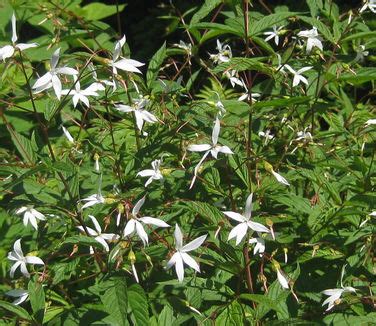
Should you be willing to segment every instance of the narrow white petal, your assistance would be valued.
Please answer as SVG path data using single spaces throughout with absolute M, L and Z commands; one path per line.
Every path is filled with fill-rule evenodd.
M 137 221 L 135 221 L 136 231 L 138 235 L 142 241 L 145 247 L 148 242 L 148 236 L 143 227 L 141 223 Z
M 136 220 L 133 219 L 129 220 L 124 229 L 123 234 L 124 237 L 131 235 L 134 232 L 135 228 L 135 221 Z
M 10 270 L 10 277 L 13 278 L 14 276 L 14 274 L 16 270 L 22 263 L 21 261 L 16 261 L 18 262 L 15 262 L 12 266 Z
M 198 272 L 200 272 L 200 269 L 198 263 L 190 256 L 186 253 L 182 252 L 180 254 L 184 262 L 189 266 Z
M 217 144 L 220 130 L 220 122 L 218 118 L 216 118 L 214 126 L 212 133 L 212 139 L 213 145 L 216 145 Z
M 287 289 L 289 288 L 289 284 L 287 279 L 278 268 L 277 270 L 277 277 L 279 282 L 283 288 Z
M 22 262 L 20 265 L 20 269 L 22 274 L 26 277 L 29 278 L 30 276 L 30 275 L 27 269 L 26 264 Z
M 24 206 L 20 208 L 15 211 L 16 214 L 20 214 L 24 212 L 28 209 L 28 208 Z
M 285 185 L 290 186 L 290 185 L 286 179 L 281 175 L 278 173 L 274 171 L 272 171 L 273 176 L 274 175 L 278 182 L 279 182 Z
M 56 67 L 55 72 L 59 74 L 72 75 L 78 75 L 79 73 L 76 69 L 68 67 L 59 67 L 61 68 L 57 68 Z
M 53 88 L 58 99 L 60 100 L 61 97 L 62 85 L 60 80 L 56 74 L 53 74 L 51 79 Z
M 175 262 L 175 268 L 176 272 L 179 282 L 183 282 L 184 278 L 184 271 L 183 260 L 180 254 L 181 253 L 177 253 L 176 255 Z
M 58 63 L 60 54 L 60 48 L 58 48 L 53 54 L 51 58 L 51 69 L 55 69 Z
M 91 215 L 88 215 L 88 216 L 91 220 L 94 225 L 97 232 L 99 235 L 102 231 L 102 230 L 100 226 L 100 225 L 95 217 Z
M 136 216 L 139 212 L 141 208 L 145 202 L 145 196 L 141 198 L 135 205 L 132 211 L 132 215 Z
M 22 251 L 21 244 L 21 239 L 17 239 L 19 240 L 16 240 L 13 246 L 14 250 L 14 251 L 19 257 L 23 257 L 24 256 Z
M 224 214 L 232 219 L 241 223 L 247 221 L 247 219 L 242 215 L 238 213 L 229 211 L 222 212 L 224 213 Z
M 251 217 L 252 213 L 252 207 L 253 193 L 251 193 L 247 198 L 245 208 L 245 216 L 247 220 Z
M 182 247 L 183 240 L 183 236 L 181 231 L 178 225 L 179 224 L 176 224 L 174 233 L 176 248 L 179 249 Z
M 146 217 L 139 218 L 139 220 L 146 224 L 151 224 L 160 227 L 169 227 L 171 226 L 162 220 L 155 218 L 146 216 Z
M 187 149 L 190 151 L 200 152 L 210 150 L 212 146 L 208 144 L 201 144 L 197 145 L 189 145 Z
M 39 78 L 37 80 L 32 87 L 34 89 L 36 89 L 46 85 L 50 82 L 51 82 L 52 78 L 52 74 L 49 72 L 48 72 Z
M 246 222 L 243 222 L 234 227 L 230 232 L 228 237 L 228 241 L 235 237 L 236 237 L 236 245 L 238 245 L 244 237 L 246 235 L 248 227 Z
M 270 230 L 263 225 L 259 223 L 251 221 L 248 221 L 247 223 L 248 227 L 257 232 L 271 233 L 270 232 Z
M 115 105 L 115 109 L 117 109 L 117 110 L 122 112 L 126 112 L 126 113 L 134 111 L 135 109 L 130 106 L 126 105 L 118 104 L 119 105 Z
M 205 240 L 207 236 L 208 235 L 203 235 L 193 240 L 184 246 L 179 250 L 182 252 L 187 252 L 192 251 L 200 247 Z
M 38 257 L 34 256 L 26 256 L 25 258 L 27 263 L 29 264 L 40 265 L 44 265 L 44 264 L 43 260 Z
M 35 230 L 39 229 L 38 228 L 37 222 L 35 217 L 31 214 L 30 213 L 29 221 L 31 225 L 32 225 Z M 26 216 L 26 213 L 25 214 Z
M 15 46 L 15 47 L 19 49 L 21 51 L 25 50 L 29 48 L 37 47 L 39 45 L 36 43 L 32 43 L 28 44 L 24 43 L 20 43 Z
M 145 169 L 147 170 L 143 170 L 139 172 L 138 172 L 136 176 L 147 177 L 153 176 L 155 173 L 155 171 L 150 169 Z
M 129 61 L 133 61 L 135 60 L 126 59 L 124 58 L 120 60 L 113 63 L 113 66 L 124 71 L 130 72 L 141 73 L 143 73 L 134 65 Z
M 101 244 L 104 248 L 106 252 L 109 252 L 109 247 L 105 240 L 100 236 L 96 236 L 98 237 L 95 237 L 95 240 Z
M 227 146 L 221 146 L 217 147 L 218 152 L 220 152 L 226 154 L 234 154 L 232 150 Z
M 174 264 L 175 266 L 176 260 L 177 255 L 179 255 L 177 252 L 173 254 L 173 255 L 167 263 L 166 265 L 166 269 L 170 269 Z

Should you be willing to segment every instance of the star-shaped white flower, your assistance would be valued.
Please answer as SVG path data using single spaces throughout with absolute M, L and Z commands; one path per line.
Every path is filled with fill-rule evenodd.
M 24 226 L 26 226 L 30 223 L 34 228 L 36 230 L 38 229 L 37 220 L 37 219 L 42 220 L 46 220 L 46 217 L 41 213 L 34 209 L 33 206 L 23 206 L 15 211 L 15 213 L 19 215 L 23 213 L 23 222 Z
M 306 38 L 307 39 L 306 48 L 306 52 L 308 55 L 311 51 L 313 47 L 318 47 L 322 52 L 323 50 L 322 40 L 317 31 L 317 29 L 318 28 L 314 27 L 310 30 L 308 30 L 302 31 L 298 33 L 298 37 Z
M 18 49 L 20 51 L 22 51 L 26 49 L 38 46 L 38 44 L 34 43 L 29 44 L 21 43 L 18 44 L 16 43 L 18 39 L 17 35 L 16 26 L 16 18 L 14 12 L 11 19 L 12 25 L 12 37 L 11 42 L 12 40 L 12 45 L 7 45 L 3 47 L 0 48 L 0 60 L 6 61 L 4 60 L 6 59 L 13 56 L 14 52 Z
M 289 65 L 287 64 L 283 65 L 293 74 L 293 85 L 291 86 L 295 87 L 299 85 L 300 83 L 301 82 L 307 85 L 308 85 L 308 80 L 301 74 L 311 69 L 312 67 L 310 66 L 304 67 L 296 71 Z
M 238 245 L 244 237 L 249 229 L 258 232 L 270 233 L 270 230 L 263 225 L 259 223 L 251 221 L 252 209 L 252 200 L 253 194 L 251 193 L 248 197 L 246 201 L 244 216 L 236 212 L 228 211 L 223 212 L 226 216 L 240 223 L 229 232 L 228 241 L 236 237 L 236 245 Z
M 249 244 L 255 244 L 254 251 L 253 249 L 253 253 L 255 256 L 258 252 L 261 257 L 264 252 L 265 252 L 265 241 L 262 237 L 258 236 L 260 237 L 252 238 L 249 240 Z
M 197 176 L 198 171 L 203 162 L 210 152 L 213 158 L 217 159 L 218 153 L 233 154 L 232 150 L 227 146 L 222 146 L 218 144 L 218 140 L 220 129 L 220 122 L 217 116 L 212 133 L 212 144 L 207 144 L 189 145 L 187 149 L 194 152 L 204 152 L 203 156 L 197 165 L 194 170 L 194 176 L 191 183 L 190 188 L 192 188 Z
M 79 101 L 80 101 L 86 105 L 86 107 L 90 107 L 90 105 L 89 100 L 87 96 L 99 96 L 98 92 L 97 94 L 98 87 L 97 83 L 92 84 L 88 87 L 85 89 L 81 90 L 80 82 L 77 80 L 77 76 L 74 75 L 75 89 L 65 89 L 61 91 L 62 96 L 63 95 L 71 95 L 73 101 L 74 107 L 76 107 Z
M 230 46 L 227 44 L 222 44 L 217 38 L 217 45 L 216 50 L 217 48 L 218 52 L 217 54 L 208 54 L 210 55 L 210 59 L 213 60 L 214 63 L 218 63 L 218 64 L 226 62 L 229 62 L 232 57 L 232 52 Z
M 335 305 L 339 303 L 339 300 L 343 293 L 350 292 L 355 293 L 356 289 L 352 287 L 344 287 L 343 284 L 343 279 L 346 265 L 342 268 L 340 284 L 341 288 L 329 289 L 322 291 L 323 294 L 329 296 L 323 303 L 322 306 L 326 305 L 324 304 L 328 304 L 326 311 L 327 311 L 331 310 L 334 306 Z
M 331 310 L 334 306 L 334 305 L 338 304 L 338 300 L 339 300 L 343 293 L 350 292 L 356 292 L 356 289 L 352 287 L 342 287 L 344 288 L 329 289 L 322 291 L 323 294 L 329 296 L 323 303 L 322 305 L 324 306 L 324 305 L 328 304 L 328 306 L 326 310 L 327 311 Z
M 174 233 L 175 241 L 175 247 L 176 251 L 168 262 L 166 268 L 168 269 L 175 265 L 176 272 L 179 282 L 182 282 L 184 278 L 184 263 L 195 270 L 195 271 L 200 272 L 199 264 L 189 255 L 186 253 L 195 250 L 200 247 L 205 240 L 207 235 L 200 236 L 187 244 L 183 246 L 183 236 L 178 224 L 176 224 Z
M 376 13 L 376 0 L 365 0 L 363 6 L 360 8 L 359 13 L 360 13 L 364 12 L 367 8 L 374 13 Z
M 150 178 L 146 181 L 145 186 L 146 187 L 154 180 L 159 180 L 163 179 L 163 176 L 160 171 L 161 159 L 156 159 L 158 160 L 154 160 L 151 164 L 153 169 L 146 169 L 139 172 L 138 172 L 136 176 L 147 177 L 149 177 Z
M 150 102 L 146 99 L 136 99 L 133 106 L 131 106 L 120 104 L 115 105 L 115 109 L 116 109 L 121 112 L 129 113 L 130 112 L 134 112 L 136 120 L 136 123 L 139 130 L 142 131 L 142 129 L 144 122 L 153 123 L 158 122 L 158 120 L 155 115 L 154 115 L 143 108 Z
M 95 194 L 93 194 L 81 200 L 86 202 L 80 209 L 80 210 L 84 210 L 85 208 L 90 207 L 97 204 L 101 204 L 105 203 L 105 199 L 102 195 L 101 189 L 102 181 L 102 175 L 100 175 L 98 185 L 98 192 Z
M 264 32 L 263 34 L 265 35 L 269 35 L 265 38 L 265 41 L 268 41 L 274 38 L 274 41 L 277 46 L 278 46 L 279 42 L 279 33 L 283 28 L 285 26 L 281 26 L 277 28 L 277 26 L 273 26 L 273 31 Z
M 116 42 L 112 60 L 109 61 L 109 65 L 111 66 L 113 70 L 113 74 L 117 75 L 117 69 L 130 72 L 141 73 L 141 71 L 136 67 L 140 67 L 144 65 L 145 64 L 135 60 L 134 60 L 121 57 L 121 51 L 123 46 L 124 46 L 126 39 L 125 35 L 124 34 L 123 38 Z
M 62 92 L 62 85 L 58 75 L 62 74 L 69 75 L 77 75 L 78 71 L 72 68 L 68 67 L 64 67 L 56 68 L 59 61 L 60 53 L 60 48 L 58 48 L 53 54 L 51 58 L 50 70 L 38 79 L 32 87 L 35 93 L 39 93 L 52 87 L 53 88 L 58 99 L 60 100 Z
M 26 264 L 40 265 L 44 265 L 44 263 L 39 257 L 33 256 L 27 256 L 25 257 L 22 251 L 21 244 L 21 239 L 17 239 L 19 240 L 16 240 L 13 246 L 13 251 L 8 253 L 8 257 L 7 258 L 12 261 L 14 261 L 14 263 L 11 268 L 10 272 L 10 276 L 13 278 L 16 270 L 19 266 L 21 271 L 24 276 L 29 278 L 31 276 L 30 275 L 27 269 Z
M 29 297 L 28 291 L 27 291 L 23 289 L 14 289 L 4 293 L 8 296 L 12 296 L 10 297 L 17 298 L 11 304 L 18 305 L 26 301 Z
M 119 239 L 119 236 L 115 234 L 111 233 L 102 233 L 102 230 L 100 225 L 95 217 L 91 215 L 88 215 L 94 225 L 95 229 L 95 230 L 89 227 L 86 227 L 87 230 L 90 236 L 94 237 L 94 239 L 102 245 L 106 251 L 107 252 L 109 252 L 109 247 L 106 241 L 116 240 Z M 83 232 L 85 232 L 84 228 L 82 226 L 78 226 L 78 229 Z
M 359 45 L 356 49 L 356 56 L 354 60 L 356 62 L 363 62 L 365 58 L 365 57 L 369 55 L 369 51 L 364 50 L 366 49 L 364 45 Z
M 163 221 L 159 219 L 147 216 L 143 217 L 137 217 L 141 208 L 145 202 L 145 196 L 140 199 L 132 209 L 132 215 L 130 219 L 127 223 L 124 229 L 123 233 L 124 237 L 128 236 L 135 232 L 135 231 L 142 241 L 144 245 L 148 244 L 148 236 L 143 227 L 142 223 L 149 225 L 154 225 L 158 227 L 170 227 L 170 225 Z

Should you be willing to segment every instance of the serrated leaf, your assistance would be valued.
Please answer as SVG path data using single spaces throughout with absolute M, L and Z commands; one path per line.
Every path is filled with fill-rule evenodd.
M 222 0 L 205 0 L 204 4 L 201 7 L 192 17 L 191 21 L 190 22 L 190 27 L 194 27 L 194 25 L 204 18 L 214 9 L 220 4 L 222 3 Z
M 0 300 L 0 307 L 8 311 L 9 312 L 13 313 L 19 317 L 23 319 L 28 321 L 32 321 L 33 319 L 31 315 L 23 308 L 12 304 L 5 301 Z
M 258 34 L 263 31 L 265 31 L 269 28 L 273 27 L 274 25 L 278 25 L 284 20 L 290 17 L 294 16 L 298 14 L 297 12 L 280 12 L 282 13 L 277 13 L 269 15 L 266 16 L 257 21 L 251 21 L 249 25 L 249 34 L 248 32 L 249 37 L 251 37 Z
M 149 320 L 148 303 L 146 295 L 142 287 L 138 284 L 134 284 L 127 289 L 128 297 L 128 302 L 131 312 L 131 318 L 134 325 L 139 325 L 141 326 L 149 324 Z
M 38 282 L 34 280 L 30 280 L 28 284 L 28 289 L 29 297 L 33 313 L 34 318 L 40 323 L 44 322 L 43 321 L 45 309 L 45 295 L 44 290 L 41 283 Z
M 156 52 L 152 58 L 148 67 L 147 74 L 146 73 L 147 81 L 147 86 L 150 88 L 152 84 L 156 79 L 158 75 L 159 69 L 162 64 L 164 59 L 165 59 L 166 53 L 166 42 L 164 42 L 164 43 L 160 49 Z
M 261 62 L 257 59 L 250 58 L 236 57 L 232 57 L 229 62 L 222 63 L 213 69 L 214 74 L 215 73 L 219 73 L 225 71 L 231 70 L 235 70 L 239 72 L 249 70 L 253 70 L 265 73 L 266 74 L 272 74 L 272 70 L 267 66 Z
M 114 324 L 113 325 L 125 326 L 129 325 L 127 318 L 128 312 L 128 304 L 127 285 L 124 277 L 112 277 L 110 280 L 106 281 L 106 286 L 108 282 L 108 286 L 104 293 L 101 296 L 101 300 L 105 308 Z
M 33 165 L 36 161 L 36 155 L 33 149 L 32 142 L 27 138 L 20 134 L 16 131 L 9 125 L 7 125 L 7 128 L 10 134 L 11 134 L 11 138 L 15 146 L 22 157 L 25 161 Z
M 203 202 L 193 201 L 186 201 L 188 202 L 184 202 L 184 205 L 188 207 L 188 209 L 204 218 L 213 225 L 217 225 L 219 221 L 223 219 L 223 213 L 217 208 L 209 204 Z

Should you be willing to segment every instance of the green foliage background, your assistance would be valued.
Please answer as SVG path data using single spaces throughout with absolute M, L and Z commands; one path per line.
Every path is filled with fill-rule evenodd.
M 375 79 L 376 15 L 369 10 L 359 14 L 360 3 L 325 0 L 289 1 L 255 1 L 225 0 L 120 3 L 84 2 L 80 0 L 0 1 L 0 47 L 10 43 L 11 34 L 10 17 L 16 11 L 19 39 L 23 42 L 35 42 L 40 45 L 0 63 L 0 299 L 0 324 L 67 325 L 89 324 L 130 325 L 316 325 L 371 325 L 375 320 L 375 218 L 369 215 L 375 208 L 375 125 L 366 125 L 367 121 L 375 118 Z M 99 98 L 91 98 L 91 107 L 73 107 L 69 96 L 58 101 L 51 91 L 30 96 L 29 87 L 48 67 L 51 54 L 60 47 L 62 65 L 79 68 L 82 87 L 94 82 L 87 65 L 89 59 L 97 66 L 98 79 L 106 79 L 111 73 L 105 63 L 123 32 L 128 36 L 123 55 L 146 63 L 141 74 L 120 73 L 117 91 L 105 90 Z M 109 254 L 93 238 L 79 233 L 76 227 L 83 224 L 92 227 L 88 214 L 94 215 L 107 232 L 121 234 L 132 206 L 145 194 L 147 198 L 142 213 L 182 227 L 186 242 L 207 233 L 207 242 L 192 255 L 200 263 L 201 274 L 187 268 L 183 284 L 177 281 L 174 270 L 165 271 L 166 263 L 174 251 L 173 228 L 146 229 L 150 242 L 146 247 L 135 237 L 111 242 Z M 221 212 L 230 210 L 242 213 L 246 198 L 254 192 L 253 220 L 273 228 L 277 239 L 267 236 L 265 256 L 253 255 L 252 247 L 245 240 L 238 246 L 226 239 L 234 224 Z M 235 154 L 205 160 L 193 190 L 188 189 L 200 155 L 187 150 L 188 145 L 207 143 L 210 139 L 219 100 L 227 111 L 221 120 L 220 144 L 229 146 Z M 159 123 L 145 125 L 146 137 L 135 130 L 134 119 L 113 109 L 115 103 L 133 104 L 131 99 L 138 97 L 135 85 L 151 101 L 148 109 L 158 117 Z M 18 272 L 13 280 L 9 277 L 10 261 L 5 258 L 17 238 L 22 238 L 23 251 L 41 257 L 45 263 L 44 268 L 27 266 L 33 275 L 29 281 Z M 306 66 L 314 67 L 303 75 L 310 81 L 307 87 L 291 87 L 291 77 L 279 73 L 277 55 L 297 70 Z M 316 25 L 325 49 L 306 54 L 304 46 L 291 37 Z M 356 287 L 357 293 L 345 294 L 332 310 L 325 312 L 323 290 L 341 287 L 341 272 L 345 267 L 343 285 Z M 25 225 L 15 211 L 24 205 L 32 205 L 48 217 L 37 230 Z M 237 101 L 243 89 L 232 88 L 225 73 L 235 69 L 246 81 L 251 94 L 260 93 L 258 100 Z M 95 157 L 99 157 L 105 203 L 80 211 L 80 200 L 98 192 L 99 173 L 93 169 Z M 156 180 L 147 188 L 137 174 L 163 155 L 162 181 Z M 215 52 L 217 38 L 231 46 L 233 58 L 216 66 L 208 57 Z M 30 300 L 16 307 L 5 293 L 14 288 L 28 289 Z M 263 33 L 275 26 L 284 26 L 279 47 L 265 41 Z M 280 267 L 289 280 L 290 290 L 282 289 L 275 274 Z M 289 181 L 290 187 L 279 184 L 272 174 L 271 167 Z M 191 55 L 174 45 L 181 40 L 192 43 Z M 360 44 L 370 53 L 361 61 L 354 61 Z M 62 123 L 76 140 L 72 144 L 62 135 Z M 270 130 L 275 138 L 267 142 L 258 132 Z M 298 140 L 298 132 L 310 132 L 311 138 Z M 140 284 L 132 276 L 133 262 L 139 274 Z M 115 223 L 118 211 L 123 213 L 120 228 Z M 63 80 L 65 88 L 73 87 L 72 80 Z M 88 253 L 90 245 L 96 248 L 94 256 Z

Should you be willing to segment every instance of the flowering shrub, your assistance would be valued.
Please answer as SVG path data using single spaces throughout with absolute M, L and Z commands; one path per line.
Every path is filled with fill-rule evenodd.
M 78 1 L 56 0 L 52 1 L 5 1 L 0 4 L 0 126 L 1 130 L 0 185 L 1 268 L 0 319 L 3 324 L 63 325 L 90 324 L 129 325 L 250 325 L 295 323 L 300 324 L 370 324 L 376 320 L 374 275 L 375 221 L 375 84 L 376 4 L 370 0 L 352 8 L 340 1 L 324 0 L 277 6 L 261 1 L 207 0 L 192 8 L 168 2 L 161 9 L 170 23 L 166 41 L 152 57 L 136 60 L 124 34 L 120 33 L 123 6 L 95 2 L 85 5 Z M 102 20 L 117 16 L 118 31 Z

